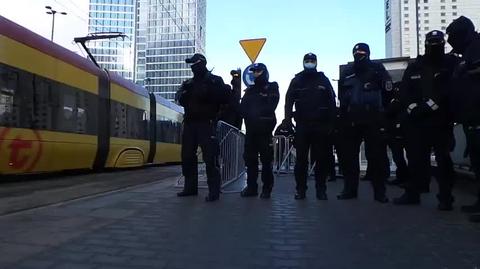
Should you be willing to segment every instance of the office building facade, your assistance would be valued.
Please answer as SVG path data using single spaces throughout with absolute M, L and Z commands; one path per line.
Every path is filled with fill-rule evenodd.
M 132 25 L 132 30 L 130 38 L 134 43 L 127 42 L 125 46 L 129 48 L 128 52 L 123 51 L 124 55 L 129 54 L 132 65 L 125 60 L 121 65 L 127 70 L 121 74 L 126 78 L 134 80 L 138 84 L 144 85 L 150 92 L 155 92 L 168 99 L 173 100 L 179 85 L 186 79 L 192 76 L 190 68 L 183 60 L 195 53 L 205 53 L 206 0 L 90 0 L 90 18 L 96 23 L 89 28 L 90 32 L 101 24 L 97 21 L 103 19 L 92 12 L 98 13 L 98 6 L 107 6 L 126 5 L 134 7 L 132 13 L 134 20 L 128 22 L 128 26 Z M 114 63 L 99 61 L 103 66 L 107 67 Z M 96 46 L 94 56 L 108 56 L 99 54 Z M 121 60 L 120 57 L 111 57 L 106 60 Z M 119 42 L 106 42 L 110 44 Z
M 419 54 L 424 54 L 424 40 L 427 33 L 433 30 L 440 30 L 445 32 L 447 26 L 456 18 L 462 15 L 471 18 L 478 28 L 480 25 L 480 0 L 385 0 L 385 28 L 386 58 L 405 57 L 415 58 Z M 452 49 L 447 45 L 446 51 Z

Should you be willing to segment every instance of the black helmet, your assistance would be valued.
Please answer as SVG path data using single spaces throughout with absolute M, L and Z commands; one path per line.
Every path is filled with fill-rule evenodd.
M 269 78 L 269 73 L 267 68 L 265 64 L 261 63 L 255 63 L 249 70 L 255 73 L 257 72 L 261 72 L 261 75 L 257 77 L 255 77 L 255 84 L 264 84 L 268 82 Z

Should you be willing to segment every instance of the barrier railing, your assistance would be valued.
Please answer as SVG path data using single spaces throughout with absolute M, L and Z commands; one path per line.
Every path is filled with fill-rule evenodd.
M 280 173 L 289 173 L 293 172 L 296 159 L 296 151 L 293 145 L 293 137 L 291 136 L 288 137 L 284 136 L 273 136 L 274 156 L 274 163 L 273 168 L 275 173 L 279 174 Z
M 245 174 L 245 166 L 243 156 L 245 139 L 245 135 L 237 128 L 223 121 L 219 121 L 216 128 L 216 132 L 219 148 L 219 154 L 217 158 L 220 170 L 221 178 L 221 185 L 222 189 L 239 179 Z M 204 163 L 199 163 L 198 180 L 198 188 L 208 188 L 205 165 Z M 182 174 L 177 181 L 176 187 L 183 187 L 184 183 L 184 178 Z M 202 152 L 198 152 L 199 160 Z

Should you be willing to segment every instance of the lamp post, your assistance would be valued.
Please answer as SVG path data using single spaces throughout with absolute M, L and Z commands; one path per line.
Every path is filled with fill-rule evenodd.
M 52 43 L 53 41 L 54 33 L 55 19 L 55 15 L 58 13 L 62 15 L 67 15 L 67 13 L 65 12 L 59 12 L 55 10 L 50 6 L 45 6 L 45 8 L 49 11 L 45 12 L 50 15 L 52 15 L 52 22 L 51 39 Z

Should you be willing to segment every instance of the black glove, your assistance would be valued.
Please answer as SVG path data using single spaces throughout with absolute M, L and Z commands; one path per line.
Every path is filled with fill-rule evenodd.
M 426 103 L 422 103 L 418 104 L 417 103 L 413 103 L 408 106 L 407 111 L 409 114 L 411 118 L 417 119 L 421 119 L 427 116 L 432 110 Z

